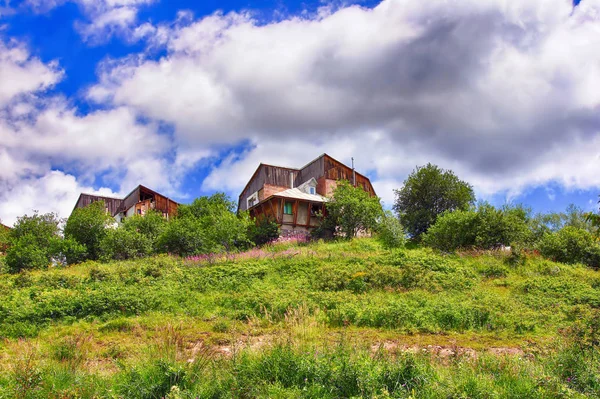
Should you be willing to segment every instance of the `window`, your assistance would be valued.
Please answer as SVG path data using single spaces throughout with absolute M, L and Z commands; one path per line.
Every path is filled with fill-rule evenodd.
M 291 215 L 293 214 L 293 206 L 292 202 L 285 202 L 284 209 L 284 214 Z
M 321 211 L 321 207 L 320 205 L 316 205 L 312 204 L 310 208 L 310 216 L 313 217 L 320 215 Z
M 316 195 L 316 191 L 315 187 L 310 187 L 309 189 L 309 193 L 314 195 L 315 193 Z

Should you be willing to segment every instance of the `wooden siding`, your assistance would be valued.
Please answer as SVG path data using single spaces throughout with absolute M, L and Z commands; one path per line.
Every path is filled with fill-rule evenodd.
M 105 205 L 110 215 L 114 216 L 122 210 L 124 200 L 120 199 L 100 196 L 89 194 L 81 194 L 75 207 L 76 208 L 84 208 L 95 202 L 104 201 Z
M 295 179 L 298 173 L 297 169 L 274 166 L 273 165 L 261 164 L 245 188 L 240 195 L 238 205 L 239 210 L 243 211 L 247 210 L 247 206 L 246 201 L 247 197 L 263 188 L 265 184 L 287 188 L 290 188 L 290 173 L 292 174 L 294 179 Z
M 324 175 L 326 179 L 333 180 L 346 180 L 351 183 L 353 182 L 353 172 L 351 168 L 332 158 L 326 155 L 324 157 Z M 356 186 L 361 187 L 371 195 L 374 196 L 375 192 L 368 178 L 357 172 L 355 173 L 356 179 Z

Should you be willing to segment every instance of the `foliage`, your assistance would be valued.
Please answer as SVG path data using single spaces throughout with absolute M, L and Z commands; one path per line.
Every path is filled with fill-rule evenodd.
M 539 242 L 538 247 L 542 255 L 556 261 L 566 263 L 581 263 L 595 268 L 600 267 L 600 246 L 593 235 L 586 230 L 574 227 L 568 226 L 554 233 L 546 233 Z
M 155 210 L 150 210 L 144 215 L 135 215 L 124 220 L 122 227 L 127 230 L 138 232 L 151 241 L 154 246 L 158 239 L 158 238 L 165 229 L 168 222 L 166 218 L 159 212 Z
M 476 209 L 461 211 L 446 212 L 439 217 L 436 222 L 423 237 L 424 244 L 443 251 L 452 251 L 462 248 L 470 248 L 491 249 L 518 243 L 528 242 L 530 238 L 530 231 L 528 227 L 528 212 L 523 208 L 506 206 L 502 209 L 498 209 L 487 203 L 481 203 Z
M 25 269 L 37 269 L 46 267 L 51 263 L 51 258 L 57 254 L 59 235 L 59 221 L 56 215 L 51 213 L 41 215 L 37 212 L 30 216 L 26 216 L 19 217 L 13 228 L 9 232 L 9 238 L 10 246 L 7 251 L 5 261 L 8 268 L 11 272 L 18 272 Z
M 328 222 L 338 227 L 346 238 L 355 238 L 360 231 L 367 231 L 376 229 L 378 221 L 383 213 L 381 204 L 379 198 L 371 196 L 360 187 L 353 187 L 348 181 L 339 181 L 335 190 L 330 200 L 325 204 Z
M 163 245 L 172 248 L 169 252 L 179 253 L 183 256 L 206 253 L 228 252 L 238 248 L 246 248 L 249 243 L 246 235 L 248 229 L 252 222 L 247 213 L 235 214 L 236 204 L 223 193 L 218 193 L 208 197 L 201 197 L 197 199 L 190 205 L 183 205 L 179 207 L 177 219 L 181 222 L 172 230 L 167 229 L 166 234 L 160 241 Z M 194 241 L 194 235 L 199 239 Z
M 124 228 L 118 228 L 114 229 L 109 229 L 102 241 L 100 247 L 101 258 L 104 260 L 124 260 L 144 257 L 149 255 L 153 251 L 151 238 L 136 230 L 132 230 Z
M 87 259 L 95 260 L 99 259 L 101 252 L 101 243 L 107 233 L 107 227 L 114 223 L 114 219 L 106 212 L 104 201 L 97 201 L 83 208 L 76 208 L 67 220 L 64 231 L 65 238 L 74 240 L 80 244 L 85 246 L 87 255 Z
M 404 246 L 406 242 L 406 234 L 400 222 L 390 211 L 386 211 L 381 219 L 377 228 L 378 236 L 385 248 L 399 248 Z
M 588 219 L 588 215 L 579 207 L 573 204 L 571 204 L 567 207 L 565 212 L 553 212 L 542 214 L 538 214 L 531 218 L 529 222 L 531 232 L 535 241 L 539 241 L 545 233 L 550 233 L 555 232 L 565 227 L 573 227 L 594 232 L 593 223 Z
M 164 230 L 158 238 L 157 243 L 159 251 L 178 255 L 184 257 L 204 253 L 205 249 L 204 245 L 205 241 L 203 227 L 199 221 L 194 218 L 188 217 L 179 217 L 170 221 Z
M 378 398 L 570 398 L 599 397 L 600 379 L 599 326 L 600 272 L 578 265 L 568 266 L 528 254 L 515 266 L 506 266 L 506 257 L 497 254 L 443 255 L 427 248 L 386 249 L 378 239 L 357 239 L 299 245 L 276 243 L 250 253 L 193 263 L 167 255 L 103 264 L 91 261 L 76 266 L 2 276 L 0 286 L 0 397 L 55 398 L 235 397 Z M 489 347 L 517 350 L 517 355 L 486 353 Z M 31 357 L 26 355 L 31 344 L 40 345 Z
M 9 230 L 5 229 L 0 222 L 0 253 L 1 253 L 5 252 L 8 248 L 9 244 Z
M 260 246 L 266 244 L 275 240 L 279 238 L 280 232 L 278 224 L 272 218 L 262 217 L 252 223 L 248 228 L 248 234 L 247 232 L 248 239 L 256 245 Z
M 467 210 L 476 199 L 471 185 L 461 180 L 450 170 L 444 170 L 435 165 L 427 164 L 426 166 L 418 167 L 409 175 L 401 189 L 395 190 L 396 198 L 394 209 L 399 216 L 402 224 L 413 238 L 419 239 L 437 219 L 442 213 L 455 210 Z

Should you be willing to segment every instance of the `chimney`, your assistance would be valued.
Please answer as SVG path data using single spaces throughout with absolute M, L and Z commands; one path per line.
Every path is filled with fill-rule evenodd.
M 354 159 L 352 156 L 352 174 L 353 182 L 353 186 L 356 186 L 356 174 L 354 164 Z
M 294 177 L 293 172 L 290 172 L 289 177 L 290 175 L 290 188 L 294 188 Z

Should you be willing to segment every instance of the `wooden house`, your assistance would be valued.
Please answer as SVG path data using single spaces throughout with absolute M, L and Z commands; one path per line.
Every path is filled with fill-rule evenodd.
M 167 219 L 177 213 L 178 203 L 144 186 L 140 185 L 124 198 L 108 197 L 82 193 L 77 202 L 74 209 L 83 208 L 94 202 L 100 201 L 104 201 L 105 206 L 107 213 L 114 217 L 116 221 L 120 223 L 126 218 L 135 215 L 144 215 L 150 210 L 155 210 L 161 213 Z
M 277 166 L 261 163 L 239 196 L 238 209 L 242 211 L 249 211 L 250 215 L 256 218 L 265 217 L 271 218 L 279 224 L 284 235 L 294 232 L 308 233 L 312 229 L 318 226 L 320 222 L 320 215 L 324 214 L 324 204 L 333 193 L 339 180 L 345 180 L 361 188 L 373 196 L 376 195 L 370 180 L 350 167 L 334 159 L 327 154 L 323 154 L 300 169 Z

